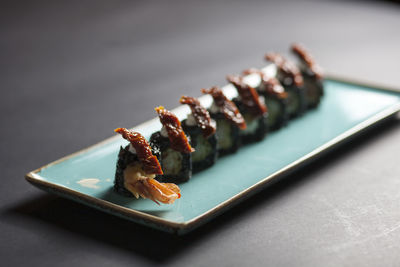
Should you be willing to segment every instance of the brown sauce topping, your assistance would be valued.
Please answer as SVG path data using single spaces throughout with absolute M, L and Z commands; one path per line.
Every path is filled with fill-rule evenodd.
M 228 74 L 227 79 L 230 83 L 234 85 L 238 92 L 240 97 L 243 104 L 249 112 L 256 116 L 260 116 L 264 115 L 267 111 L 267 108 L 265 104 L 261 102 L 258 94 L 256 90 L 252 87 L 247 84 L 243 82 L 243 77 L 237 76 L 229 75 Z
M 287 94 L 284 89 L 279 80 L 274 77 L 266 77 L 264 74 L 262 78 L 263 87 L 267 94 L 270 95 L 274 95 L 282 99 L 287 98 Z
M 215 86 L 209 89 L 202 89 L 203 94 L 209 94 L 213 97 L 214 101 L 215 104 L 219 107 L 221 111 L 224 115 L 227 120 L 236 125 L 241 129 L 246 129 L 246 125 L 245 121 L 243 117 L 239 111 L 236 105 L 225 96 L 220 88 L 219 88 Z
M 242 72 L 243 75 L 248 75 L 256 73 L 254 74 L 260 74 L 262 73 L 261 70 L 260 70 L 256 68 L 250 68 L 246 69 L 243 71 Z
M 287 98 L 287 93 L 286 93 L 284 88 L 279 81 L 274 77 L 269 77 L 264 73 L 260 70 L 254 68 L 250 68 L 243 71 L 244 76 L 245 75 L 254 74 L 254 73 L 260 75 L 261 81 L 260 88 L 265 91 L 267 95 L 275 96 L 282 99 Z
M 181 126 L 179 119 L 171 112 L 167 110 L 164 107 L 160 106 L 155 108 L 159 116 L 160 121 L 167 131 L 170 142 L 171 148 L 177 151 L 184 153 L 190 153 L 195 151 L 190 145 L 188 140 Z
M 180 103 L 189 105 L 190 108 L 198 126 L 199 127 L 201 128 L 204 137 L 207 138 L 215 133 L 216 129 L 216 127 L 211 124 L 211 118 L 209 113 L 206 108 L 203 107 L 197 99 L 193 97 L 183 96 L 180 99 Z
M 284 58 L 284 57 L 277 53 L 269 53 L 265 55 L 265 59 L 272 62 L 277 66 L 280 73 L 283 77 L 282 81 L 285 81 L 288 77 L 291 81 L 291 84 L 295 84 L 294 85 L 299 87 L 303 85 L 303 78 L 300 71 L 297 66 L 290 61 Z
M 291 47 L 292 52 L 296 54 L 299 58 L 309 69 L 315 76 L 318 80 L 323 78 L 323 73 L 321 67 L 316 63 L 314 59 L 311 55 L 302 45 L 298 44 L 293 44 Z
M 138 158 L 142 164 L 142 167 L 145 172 L 149 174 L 158 174 L 162 175 L 163 173 L 157 157 L 152 154 L 151 147 L 147 141 L 140 133 L 131 131 L 125 128 L 118 128 L 114 130 L 114 131 L 122 135 L 124 139 L 128 140 L 133 147 L 136 151 Z

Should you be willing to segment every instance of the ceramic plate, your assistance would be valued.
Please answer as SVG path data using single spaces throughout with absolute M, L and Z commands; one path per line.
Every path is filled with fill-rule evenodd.
M 182 196 L 171 205 L 158 205 L 147 199 L 137 199 L 120 196 L 112 190 L 117 156 L 120 146 L 124 146 L 128 143 L 118 135 L 26 174 L 27 181 L 42 189 L 63 196 L 112 214 L 155 228 L 174 233 L 183 234 L 199 226 L 228 208 L 233 206 L 295 168 L 303 165 L 338 144 L 379 121 L 391 116 L 400 110 L 400 92 L 331 79 L 327 79 L 324 84 L 325 94 L 319 107 L 292 121 L 285 127 L 277 131 L 269 133 L 263 141 L 242 147 L 237 153 L 219 159 L 214 166 L 193 176 L 189 182 L 180 185 Z M 162 127 L 156 118 L 134 128 L 147 138 Z M 172 111 L 182 120 L 190 110 L 186 107 L 182 106 Z M 200 101 L 207 106 L 212 102 L 210 96 L 203 96 Z M 232 97 L 236 91 L 230 86 L 225 86 L 224 91 Z M 256 83 L 256 78 L 249 77 L 249 82 Z

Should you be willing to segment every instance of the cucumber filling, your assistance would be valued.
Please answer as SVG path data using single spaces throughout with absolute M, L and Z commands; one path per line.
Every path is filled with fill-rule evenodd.
M 241 134 L 244 135 L 249 135 L 254 133 L 257 131 L 259 124 L 257 118 L 253 118 L 255 117 L 248 113 L 244 113 L 243 116 L 245 120 L 247 126 L 246 129 L 242 130 L 241 129 Z
M 218 149 L 229 149 L 232 145 L 231 130 L 232 132 L 231 127 L 232 127 L 230 123 L 224 119 L 218 119 L 217 122 L 217 128 L 216 133 L 218 140 L 218 144 L 217 142 Z
M 266 104 L 268 108 L 267 124 L 268 125 L 272 127 L 273 126 L 276 124 L 278 119 L 282 112 L 282 109 L 280 104 L 277 100 L 269 98 L 266 98 Z

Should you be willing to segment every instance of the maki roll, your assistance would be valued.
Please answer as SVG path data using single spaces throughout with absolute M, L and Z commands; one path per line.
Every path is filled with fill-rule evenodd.
M 284 87 L 288 95 L 288 99 L 287 111 L 290 119 L 302 115 L 305 111 L 307 107 L 305 96 L 305 91 L 303 87 L 303 78 L 300 71 L 295 64 L 290 61 L 286 59 L 278 53 L 269 53 L 265 55 L 265 59 L 274 63 L 277 67 L 277 78 Z
M 150 145 L 140 133 L 127 130 L 126 128 L 118 128 L 114 131 L 124 136 L 122 137 L 130 142 L 130 144 L 124 148 L 122 146 L 119 151 L 114 184 L 114 188 L 117 193 L 127 196 L 133 196 L 137 198 L 141 197 L 150 199 L 158 204 L 161 202 L 167 204 L 172 204 L 176 199 L 180 198 L 180 190 L 177 185 L 170 183 L 161 183 L 155 180 L 156 175 L 162 175 L 163 173 L 158 160 L 152 153 Z
M 161 130 L 152 134 L 150 139 L 150 143 L 153 149 L 153 152 L 157 157 L 160 162 L 164 175 L 157 175 L 157 179 L 163 182 L 168 182 L 179 183 L 188 181 L 192 174 L 192 167 L 191 154 L 194 150 L 189 143 L 189 141 L 182 128 L 179 119 L 171 112 L 161 106 L 154 109 L 157 111 L 160 121 L 163 126 Z
M 288 95 L 285 91 L 283 87 L 278 80 L 274 77 L 270 77 L 264 73 L 260 70 L 256 69 L 248 69 L 242 73 L 246 75 L 251 74 L 258 74 L 261 80 L 259 85 L 256 88 L 257 92 L 264 97 L 265 104 L 268 108 L 268 115 L 266 119 L 268 127 L 268 130 L 276 130 L 287 124 L 288 118 L 288 111 L 287 113 L 288 105 Z
M 187 115 L 187 119 L 182 121 L 182 127 L 184 131 L 190 138 L 192 147 L 196 150 L 191 155 L 193 172 L 197 172 L 211 166 L 216 162 L 217 156 L 217 140 L 215 132 L 216 132 L 216 124 L 215 120 L 211 119 L 209 112 L 204 108 L 196 98 L 192 97 L 182 96 L 180 99 L 180 103 L 189 105 L 192 113 Z
M 213 98 L 213 103 L 209 110 L 211 116 L 216 122 L 217 128 L 216 132 L 217 138 L 217 146 L 219 155 L 225 155 L 231 153 L 236 152 L 240 146 L 241 143 L 239 134 L 239 130 L 246 129 L 246 123 L 243 117 L 235 104 L 226 97 L 223 93 L 221 89 L 215 86 L 210 89 L 202 89 L 203 94 L 210 94 Z
M 323 75 L 322 70 L 319 65 L 315 62 L 313 58 L 304 47 L 298 44 L 293 44 L 291 48 L 292 52 L 299 58 L 300 62 L 300 69 L 303 76 L 304 82 L 304 86 L 306 90 L 306 100 L 308 108 L 314 108 L 318 106 L 321 98 L 323 95 Z
M 238 97 L 233 98 L 233 102 L 236 104 L 244 118 L 247 126 L 246 129 L 240 130 L 240 136 L 243 144 L 249 143 L 262 140 L 267 132 L 267 119 L 268 115 L 267 112 L 267 108 L 264 102 L 264 98 L 259 96 L 255 89 L 244 82 L 242 77 L 238 76 L 228 75 L 227 80 L 235 87 L 238 92 Z

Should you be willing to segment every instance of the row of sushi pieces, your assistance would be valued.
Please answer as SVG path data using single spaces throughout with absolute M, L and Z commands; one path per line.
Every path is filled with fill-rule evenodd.
M 125 128 L 118 128 L 114 130 L 131 143 L 119 151 L 114 185 L 114 189 L 121 195 L 148 198 L 157 203 L 171 204 L 180 197 L 180 189 L 176 184 L 188 181 L 192 174 L 210 167 L 216 162 L 217 158 L 237 151 L 241 145 L 262 140 L 268 131 L 278 129 L 286 124 L 288 120 L 299 116 L 309 109 L 317 107 L 323 94 L 323 76 L 320 68 L 305 48 L 297 43 L 290 48 L 298 57 L 300 62 L 298 66 L 277 53 L 267 53 L 265 59 L 272 62 L 277 72 L 274 77 L 258 69 L 249 69 L 243 72 L 243 76 L 228 75 L 226 80 L 237 89 L 237 96 L 230 100 L 217 86 L 207 89 L 202 89 L 202 93 L 211 95 L 213 99 L 212 105 L 207 109 L 194 97 L 182 96 L 179 103 L 189 105 L 191 112 L 181 123 L 173 113 L 160 106 L 155 109 L 163 126 L 161 130 L 152 134 L 149 143 L 140 133 L 131 131 Z M 257 75 L 260 81 L 257 86 L 252 87 L 246 81 L 246 77 Z

